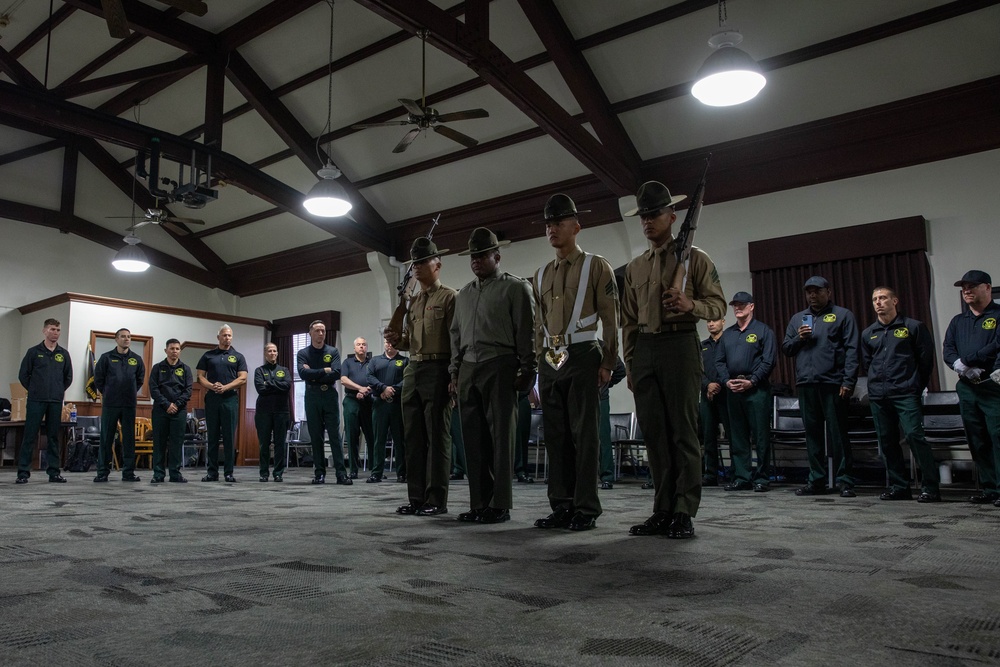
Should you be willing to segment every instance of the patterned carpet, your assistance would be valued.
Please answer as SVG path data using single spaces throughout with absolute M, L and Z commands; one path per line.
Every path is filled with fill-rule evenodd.
M 875 489 L 864 489 L 858 499 L 796 498 L 790 485 L 762 495 L 707 489 L 692 541 L 629 537 L 626 529 L 651 513 L 651 493 L 628 481 L 600 494 L 606 511 L 590 533 L 532 529 L 533 520 L 548 513 L 544 484 L 516 485 L 513 521 L 495 526 L 461 524 L 454 518 L 468 506 L 467 482 L 453 484 L 449 515 L 431 518 L 399 517 L 392 511 L 405 500 L 403 486 L 395 483 L 310 486 L 308 469 L 291 469 L 282 484 L 257 482 L 255 469 L 237 470 L 238 484 L 151 485 L 147 483 L 93 485 L 92 474 L 66 474 L 71 482 L 55 486 L 36 473 L 29 485 L 16 486 L 9 468 L 0 475 L 0 665 L 394 665 L 411 667 L 569 665 L 967 665 L 1000 664 L 1000 509 L 970 505 L 956 492 L 938 505 L 880 502 Z

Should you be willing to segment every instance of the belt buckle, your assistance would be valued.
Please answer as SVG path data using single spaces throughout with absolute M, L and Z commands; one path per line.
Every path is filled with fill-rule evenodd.
M 327 391 L 329 388 L 329 386 L 324 384 L 320 386 L 320 390 L 323 391 Z
M 564 347 L 566 343 L 564 335 L 555 335 L 550 337 L 550 345 L 554 348 L 559 348 Z

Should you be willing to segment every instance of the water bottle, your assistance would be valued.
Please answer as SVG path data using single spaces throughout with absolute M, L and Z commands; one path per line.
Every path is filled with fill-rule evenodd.
M 70 410 L 70 422 L 72 423 L 76 423 L 77 421 L 77 410 L 75 404 L 72 404 Z

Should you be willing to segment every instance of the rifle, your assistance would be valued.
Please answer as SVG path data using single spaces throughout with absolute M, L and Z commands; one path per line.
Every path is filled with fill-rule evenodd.
M 706 159 L 705 170 L 692 198 L 692 203 L 688 210 L 684 221 L 675 240 L 675 254 L 677 261 L 669 284 L 683 293 L 686 287 L 691 252 L 703 202 L 703 198 L 711 154 Z M 684 270 L 681 275 L 682 266 Z
M 398 336 L 402 336 L 403 326 L 403 321 L 408 311 L 408 304 L 411 298 L 415 296 L 414 291 L 413 265 L 411 261 L 397 288 L 398 303 L 396 308 L 385 331 L 394 333 Z M 432 226 L 425 237 L 432 240 L 433 233 L 439 222 L 441 214 L 440 213 L 432 220 Z

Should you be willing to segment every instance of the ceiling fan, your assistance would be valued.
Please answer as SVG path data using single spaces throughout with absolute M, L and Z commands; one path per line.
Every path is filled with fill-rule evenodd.
M 107 219 L 131 219 L 135 222 L 129 229 L 133 231 L 139 228 L 150 224 L 159 225 L 163 227 L 168 228 L 179 235 L 186 235 L 190 232 L 176 223 L 191 225 L 206 225 L 204 221 L 196 219 L 176 217 L 169 215 L 167 211 L 159 208 L 149 208 L 144 212 L 142 220 L 136 220 L 134 216 L 112 216 Z
M 100 0 L 109 29 L 110 35 L 114 38 L 119 39 L 128 37 L 130 33 L 127 18 L 121 0 Z M 207 12 L 207 5 L 201 0 L 159 0 L 159 2 L 198 16 L 204 16 Z
M 483 109 L 473 109 L 442 114 L 432 107 L 427 106 L 426 97 L 426 30 L 422 30 L 417 33 L 422 43 L 422 79 L 420 103 L 412 99 L 399 98 L 400 103 L 408 113 L 407 120 L 357 124 L 350 126 L 354 129 L 362 129 L 377 127 L 415 125 L 393 149 L 393 153 L 403 153 L 422 131 L 429 129 L 466 147 L 475 147 L 479 141 L 441 124 L 454 121 L 489 117 L 489 113 Z

